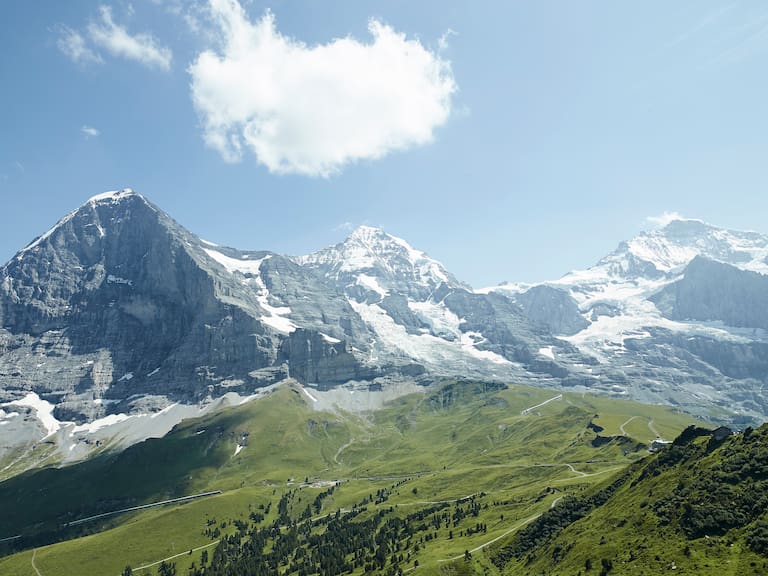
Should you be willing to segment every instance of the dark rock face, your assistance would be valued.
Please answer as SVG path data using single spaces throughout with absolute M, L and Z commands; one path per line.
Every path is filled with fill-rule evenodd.
M 668 318 L 678 320 L 720 321 L 727 325 L 736 327 L 768 329 L 768 277 L 757 273 L 741 270 L 731 265 L 696 256 L 686 268 L 683 278 L 665 289 L 651 299 Z
M 507 297 L 497 293 L 475 294 L 457 290 L 446 297 L 444 301 L 447 307 L 463 320 L 462 330 L 478 339 L 476 345 L 478 349 L 491 351 L 511 361 L 523 364 L 527 370 L 533 373 L 548 375 L 558 379 L 566 377 L 569 371 L 560 361 L 543 357 L 539 353 L 540 348 L 557 346 L 563 359 L 567 359 L 567 363 L 577 360 L 582 360 L 578 351 L 569 344 L 554 337 L 546 328 L 532 325 L 516 304 Z
M 695 358 L 699 359 L 729 378 L 736 379 L 746 379 L 765 380 L 768 375 L 768 343 L 762 342 L 730 342 L 704 337 L 682 337 L 678 335 L 673 341 L 674 345 L 691 353 Z
M 322 387 L 326 388 L 345 383 L 351 380 L 369 380 L 374 378 L 378 375 L 376 369 L 363 367 L 352 353 L 351 347 L 345 342 L 331 342 L 316 331 L 297 329 L 288 336 L 282 343 L 279 354 L 279 359 L 285 361 L 290 366 L 290 375 L 301 382 L 318 384 Z
M 124 191 L 91 201 L 62 220 L 50 233 L 34 242 L 0 270 L 0 385 L 2 401 L 32 389 L 57 404 L 57 416 L 80 421 L 104 415 L 106 404 L 101 399 L 117 401 L 119 410 L 131 409 L 130 398 L 145 395 L 163 396 L 172 401 L 192 402 L 228 391 L 247 392 L 286 377 L 289 370 L 281 365 L 297 354 L 295 375 L 301 379 L 313 370 L 335 383 L 345 375 L 361 373 L 352 354 L 328 355 L 334 347 L 314 346 L 308 351 L 283 343 L 287 336 L 263 321 L 267 312 L 243 275 L 226 271 L 206 253 L 202 243 L 138 194 Z M 323 339 L 312 327 L 321 327 L 330 338 L 351 339 L 365 334 L 365 326 L 344 301 L 339 299 L 314 276 L 289 260 L 276 256 L 265 261 L 263 282 L 293 305 L 297 319 L 307 325 L 312 343 Z M 360 337 L 359 347 L 365 348 L 365 337 Z
M 345 298 L 340 298 L 336 287 L 314 272 L 303 267 L 286 257 L 272 254 L 272 257 L 264 261 L 261 267 L 261 273 L 264 283 L 270 294 L 279 295 L 282 303 L 291 309 L 291 317 L 297 325 L 312 328 L 333 338 L 350 341 L 357 349 L 367 350 L 367 328 Z
M 74 413 L 76 404 L 83 404 L 79 419 L 98 415 L 103 408 L 88 409 L 87 401 L 96 398 L 121 399 L 140 394 L 163 394 L 171 399 L 193 401 L 207 394 L 209 386 L 224 378 L 248 378 L 248 372 L 274 364 L 276 339 L 253 315 L 218 298 L 218 293 L 239 296 L 247 304 L 250 299 L 235 283 L 211 274 L 195 238 L 136 193 L 122 192 L 111 198 L 91 201 L 59 223 L 48 236 L 35 241 L 0 271 L 0 298 L 5 340 L 19 347 L 0 356 L 0 371 L 7 374 L 11 366 L 23 373 L 16 381 L 3 379 L 3 389 L 30 389 L 55 396 Z M 35 363 L 25 362 L 22 357 L 30 352 L 39 360 Z
M 412 311 L 408 304 L 408 298 L 401 294 L 389 294 L 381 299 L 379 303 L 380 307 L 398 324 L 402 326 L 411 334 L 419 334 L 423 330 L 431 328 L 419 316 Z
M 511 361 L 527 363 L 533 359 L 534 355 L 533 349 L 538 339 L 534 337 L 522 314 L 512 301 L 501 295 L 492 293 L 487 295 L 473 294 L 463 291 L 455 291 L 444 299 L 446 306 L 464 321 L 462 327 L 465 332 L 473 332 L 483 337 L 485 341 L 478 344 L 480 348 L 492 351 Z M 521 327 L 525 330 L 527 338 L 520 335 Z
M 580 312 L 576 301 L 565 291 L 545 285 L 540 285 L 532 288 L 523 293 L 516 296 L 515 301 L 521 308 L 526 317 L 536 326 L 542 327 L 554 334 L 571 335 L 575 334 L 587 327 L 589 323 Z

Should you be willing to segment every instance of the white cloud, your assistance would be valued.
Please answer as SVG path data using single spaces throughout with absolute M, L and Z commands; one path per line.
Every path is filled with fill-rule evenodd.
M 455 31 L 449 28 L 444 32 L 438 40 L 438 47 L 441 52 L 447 50 L 449 44 L 448 41 L 450 36 L 457 35 Z
M 173 54 L 169 48 L 159 45 L 156 39 L 151 34 L 141 33 L 132 35 L 123 27 L 114 22 L 111 8 L 107 6 L 99 6 L 100 21 L 88 24 L 88 34 L 92 41 L 115 56 L 137 61 L 149 67 L 154 67 L 166 70 L 170 69 Z
M 100 135 L 100 131 L 93 127 L 87 125 L 83 125 L 80 130 L 86 139 L 89 139 Z
M 181 20 L 186 24 L 189 31 L 200 39 L 204 39 L 208 41 L 215 41 L 215 37 L 208 29 L 203 26 L 203 21 L 206 20 L 209 12 L 206 3 L 201 0 L 149 0 L 155 5 L 162 8 L 165 12 Z
M 56 43 L 59 50 L 73 61 L 77 63 L 101 63 L 102 59 L 100 55 L 92 50 L 88 45 L 84 37 L 78 32 L 62 25 L 59 30 L 60 36 Z
M 351 222 L 347 221 L 345 221 L 332 228 L 333 233 L 334 232 L 340 232 L 338 231 L 347 232 L 351 232 L 355 227 Z
M 650 216 L 646 218 L 646 223 L 654 227 L 661 228 L 666 226 L 672 222 L 678 220 L 688 220 L 678 212 L 671 212 L 665 211 L 660 215 L 654 216 Z
M 190 66 L 192 100 L 201 117 L 206 143 L 219 152 L 226 161 L 239 161 L 247 149 L 272 172 L 326 177 L 339 172 L 345 165 L 359 160 L 380 158 L 391 152 L 429 143 L 433 140 L 435 128 L 444 124 L 451 114 L 451 97 L 457 88 L 448 62 L 421 44 L 375 19 L 369 22 L 370 42 L 365 43 L 350 37 L 336 39 L 324 44 L 310 46 L 277 32 L 273 15 L 269 12 L 252 24 L 237 0 L 210 0 L 210 9 L 220 35 L 221 51 L 203 51 Z

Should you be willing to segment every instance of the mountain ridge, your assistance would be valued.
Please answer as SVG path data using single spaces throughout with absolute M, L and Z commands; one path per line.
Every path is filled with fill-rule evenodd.
M 768 415 L 768 403 L 759 392 L 766 381 L 768 340 L 762 323 L 750 327 L 748 309 L 762 303 L 759 286 L 727 294 L 749 294 L 744 302 L 725 296 L 729 304 L 688 318 L 705 294 L 718 293 L 710 273 L 696 274 L 702 258 L 721 259 L 722 283 L 760 284 L 768 255 L 768 236 L 724 230 L 699 221 L 676 221 L 623 243 L 593 267 L 541 284 L 474 290 L 454 277 L 444 266 L 402 239 L 370 226 L 359 227 L 342 242 L 301 258 L 267 251 L 244 251 L 203 241 L 132 189 L 95 195 L 29 244 L 0 269 L 0 407 L 36 395 L 27 405 L 49 401 L 56 419 L 83 424 L 121 415 L 128 417 L 170 409 L 173 404 L 203 407 L 228 393 L 248 396 L 289 377 L 317 389 L 362 385 L 377 388 L 404 381 L 424 386 L 456 376 L 598 392 L 668 404 L 723 421 L 748 422 Z

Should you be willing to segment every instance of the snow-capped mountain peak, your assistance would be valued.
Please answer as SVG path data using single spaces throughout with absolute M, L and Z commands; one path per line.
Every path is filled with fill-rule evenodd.
M 768 274 L 768 236 L 754 232 L 730 230 L 717 227 L 699 220 L 687 219 L 678 219 L 657 230 L 645 231 L 627 241 L 620 243 L 616 249 L 587 270 L 571 272 L 558 282 L 569 284 L 576 282 L 630 280 L 668 280 L 678 276 L 691 261 L 698 256 L 732 265 L 741 269 Z
M 659 230 L 644 232 L 627 242 L 626 247 L 627 253 L 642 261 L 650 263 L 658 270 L 666 273 L 684 266 L 697 255 L 701 249 L 705 248 L 702 244 L 703 239 L 707 237 L 710 227 L 701 221 L 693 220 L 676 220 Z
M 306 256 L 295 258 L 299 263 L 319 270 L 327 277 L 332 279 L 342 286 L 360 285 L 367 289 L 383 294 L 393 290 L 405 293 L 418 292 L 414 296 L 424 298 L 442 284 L 452 287 L 464 286 L 445 269 L 442 264 L 398 237 L 392 235 L 379 228 L 368 226 L 360 226 L 352 232 L 346 240 L 336 245 Z
M 90 222 L 100 237 L 104 237 L 104 229 L 101 225 L 97 210 L 103 208 L 116 207 L 125 201 L 138 200 L 145 206 L 155 209 L 143 196 L 129 188 L 101 193 L 91 197 L 86 202 L 76 209 L 62 217 L 56 224 L 25 247 L 16 255 L 17 259 L 22 257 L 26 253 L 38 248 L 56 234 L 63 230 L 70 221 L 77 218 Z
M 429 274 L 441 281 L 449 282 L 448 273 L 440 262 L 429 257 L 423 252 L 412 247 L 407 241 L 387 233 L 383 229 L 366 226 L 360 226 L 347 238 L 347 244 L 354 245 L 361 250 L 356 250 L 363 258 L 358 262 L 352 261 L 347 264 L 347 269 L 353 269 L 360 264 L 367 267 L 370 262 L 376 262 L 387 268 L 393 269 L 394 264 L 393 260 L 401 259 L 412 265 L 413 268 Z
M 392 237 L 381 228 L 365 225 L 360 225 L 349 235 L 348 239 L 355 239 L 361 241 L 370 241 L 378 237 Z
M 108 203 L 114 203 L 128 198 L 135 197 L 143 199 L 143 197 L 132 189 L 130 188 L 125 188 L 120 190 L 104 192 L 93 196 L 87 201 L 87 204 Z

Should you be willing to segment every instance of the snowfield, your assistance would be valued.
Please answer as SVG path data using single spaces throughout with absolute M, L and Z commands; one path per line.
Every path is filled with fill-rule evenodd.
M 405 327 L 397 323 L 377 304 L 358 303 L 353 299 L 349 299 L 350 306 L 376 331 L 377 339 L 372 348 L 371 355 L 374 359 L 377 355 L 377 348 L 383 353 L 398 352 L 404 356 L 414 358 L 430 364 L 437 365 L 447 362 L 455 362 L 462 356 L 468 361 L 492 362 L 501 365 L 512 365 L 510 361 L 490 351 L 479 350 L 471 334 L 463 334 L 460 329 L 461 320 L 442 304 L 409 302 L 409 306 L 438 331 L 451 335 L 452 341 L 429 334 L 409 334 Z

